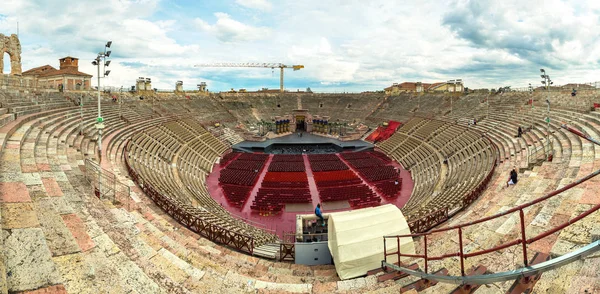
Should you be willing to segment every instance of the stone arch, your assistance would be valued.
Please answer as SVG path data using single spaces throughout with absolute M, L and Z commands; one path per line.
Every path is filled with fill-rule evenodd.
M 4 62 L 4 53 L 8 53 L 10 58 L 11 70 L 10 75 L 22 75 L 21 58 L 21 47 L 20 42 L 17 35 L 13 34 L 10 36 L 6 36 L 0 33 L 0 74 L 3 74 Z

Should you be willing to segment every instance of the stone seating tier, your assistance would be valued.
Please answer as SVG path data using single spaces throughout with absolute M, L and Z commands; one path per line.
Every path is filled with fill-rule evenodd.
M 228 292 L 263 291 L 332 292 L 381 290 L 398 292 L 409 281 L 401 280 L 396 283 L 376 283 L 376 276 L 347 281 L 338 281 L 332 266 L 321 268 L 275 263 L 237 253 L 212 243 L 188 231 L 165 214 L 141 193 L 132 195 L 139 200 L 135 205 L 139 210 L 130 211 L 95 198 L 81 171 L 84 155 L 61 141 L 73 142 L 76 146 L 89 145 L 85 152 L 93 154 L 95 142 L 78 133 L 77 109 L 59 109 L 20 116 L 2 127 L 3 141 L 3 183 L 23 183 L 32 199 L 28 202 L 7 202 L 2 193 L 2 229 L 12 231 L 4 241 L 2 248 L 20 248 L 9 253 L 0 265 L 0 290 L 4 279 L 10 291 L 64 289 L 69 293 L 80 293 L 86 290 L 153 293 L 168 292 Z M 537 197 L 544 192 L 561 186 L 590 171 L 596 162 L 596 147 L 561 129 L 553 118 L 551 138 L 561 157 L 557 162 L 547 162 L 520 173 L 519 185 L 505 190 L 505 180 L 517 157 L 517 151 L 545 137 L 544 110 L 536 101 L 535 129 L 526 137 L 513 142 L 514 157 L 497 169 L 491 186 L 472 207 L 452 220 L 448 225 L 474 220 Z M 595 181 L 564 193 L 558 200 L 526 212 L 527 232 L 539 232 L 550 224 L 555 224 L 573 217 L 593 201 Z M 597 291 L 597 258 L 587 258 L 544 274 L 536 286 L 536 291 L 556 293 L 585 291 Z M 572 227 L 544 239 L 542 245 L 533 243 L 531 251 L 549 252 L 555 257 L 585 244 L 597 216 L 591 215 L 591 222 L 581 221 Z M 514 236 L 515 218 L 509 217 L 500 221 L 474 226 L 464 232 L 464 242 L 469 245 L 467 251 L 493 247 L 499 240 Z M 551 112 L 557 117 L 592 135 L 596 131 L 595 112 L 581 114 L 575 107 L 584 104 L 569 97 L 571 101 L 563 103 L 573 109 Z M 467 259 L 468 265 L 485 264 L 494 272 L 503 270 L 521 255 L 521 251 L 509 249 L 486 257 Z M 115 130 L 115 143 L 110 142 L 111 161 L 119 164 L 126 136 Z M 455 240 L 457 236 L 438 236 L 429 240 L 434 255 L 447 248 L 448 240 Z M 467 158 L 460 152 L 449 165 L 455 172 Z M 427 292 L 449 292 L 455 287 L 440 283 Z M 38 223 L 31 222 L 31 214 L 10 212 L 16 209 L 25 213 L 30 202 Z M 14 252 L 36 257 L 36 263 L 23 262 Z M 94 116 L 93 109 L 85 113 L 85 125 L 93 125 Z M 464 107 L 465 118 L 475 111 L 482 113 L 480 107 Z M 510 282 L 493 285 L 501 293 L 509 289 Z M 19 176 L 7 175 L 15 170 L 15 154 L 20 165 Z M 498 136 L 495 143 L 505 142 L 511 159 L 508 138 Z M 444 265 L 456 274 L 456 268 L 446 260 Z M 509 114 L 526 116 L 516 110 L 504 109 Z M 435 168 L 423 169 L 421 175 L 430 175 Z M 12 275 L 2 274 L 2 265 L 6 265 Z M 424 165 L 428 158 L 423 163 L 417 162 L 412 172 Z M 18 244 L 40 244 L 25 249 Z M 558 94 L 552 102 L 563 105 Z M 137 132 L 152 125 L 148 124 L 130 132 Z M 152 114 L 138 116 L 149 121 Z M 90 126 L 88 137 L 95 136 Z M 487 155 L 479 154 L 476 163 Z M 124 129 L 132 125 L 126 123 L 119 127 Z M 203 104 L 219 105 L 211 100 Z M 512 99 L 508 92 L 502 99 Z M 66 117 L 64 124 L 57 116 Z M 25 227 L 14 229 L 15 223 Z M 430 266 L 431 271 L 442 263 Z M 136 110 L 127 113 L 135 117 Z M 18 221 L 8 216 L 21 217 Z M 456 114 L 460 109 L 454 104 Z M 496 128 L 490 123 L 489 130 Z M 63 238 L 54 238 L 59 233 Z

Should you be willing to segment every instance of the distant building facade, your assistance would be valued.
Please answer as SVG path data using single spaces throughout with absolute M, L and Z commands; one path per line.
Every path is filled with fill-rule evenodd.
M 429 83 L 415 82 L 411 82 L 395 83 L 391 86 L 384 89 L 386 95 L 398 95 L 402 93 L 411 93 L 434 92 L 460 92 L 464 91 L 464 87 L 461 78 L 456 80 L 450 80 L 446 82 Z
M 60 88 L 61 86 L 65 90 L 89 90 L 91 87 L 91 81 L 92 75 L 91 75 L 78 71 L 78 58 L 68 56 L 63 58 L 59 59 L 59 70 L 49 65 L 40 66 L 26 71 L 21 74 L 25 77 L 33 77 L 36 81 L 36 86 L 44 88 Z

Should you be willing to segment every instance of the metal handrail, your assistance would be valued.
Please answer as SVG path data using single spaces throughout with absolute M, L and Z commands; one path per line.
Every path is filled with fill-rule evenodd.
M 417 258 L 424 258 L 425 262 L 425 272 L 427 275 L 428 267 L 428 261 L 439 260 L 451 257 L 460 257 L 461 276 L 465 277 L 464 264 L 464 259 L 497 251 L 512 246 L 521 244 L 523 252 L 523 264 L 528 267 L 527 249 L 526 245 L 535 242 L 561 230 L 594 212 L 600 210 L 600 204 L 596 205 L 574 218 L 534 237 L 526 239 L 524 209 L 553 197 L 563 192 L 583 183 L 592 178 L 600 174 L 600 170 L 596 170 L 590 174 L 580 179 L 561 188 L 551 192 L 546 195 L 503 212 L 487 217 L 470 222 L 431 231 L 424 233 L 387 236 L 383 236 L 384 246 L 384 261 L 382 261 L 382 266 L 387 266 L 387 256 L 398 255 L 398 264 L 400 264 L 402 256 Z M 462 230 L 463 228 L 491 220 L 519 211 L 520 225 L 520 238 L 497 246 L 492 248 L 466 254 L 463 253 Z M 459 244 L 459 252 L 432 257 L 427 255 L 427 236 L 436 233 L 449 231 L 452 230 L 458 230 Z M 400 238 L 417 237 L 424 236 L 424 254 L 418 255 L 414 254 L 401 254 Z M 397 250 L 389 253 L 385 250 L 386 246 L 386 239 L 392 239 L 396 239 L 398 246 Z M 585 139 L 587 139 L 596 144 L 600 145 L 600 141 L 596 141 L 580 132 L 563 124 L 562 127 L 572 132 Z
M 537 158 L 541 151 L 544 155 L 549 154 L 552 150 L 552 140 L 549 141 L 544 143 L 543 143 L 541 147 L 539 148 L 534 148 L 528 152 L 528 162 L 531 163 L 535 162 L 535 159 L 532 160 L 532 158 Z M 548 150 L 548 152 L 545 151 Z
M 588 255 L 600 250 L 600 239 L 587 245 L 577 250 L 568 253 L 559 257 L 543 262 L 534 265 L 528 266 L 515 270 L 498 273 L 469 276 L 447 276 L 432 274 L 411 269 L 384 262 L 383 266 L 415 276 L 425 279 L 460 285 L 472 284 L 470 285 L 478 285 L 515 280 L 522 277 L 527 277 L 535 275 L 558 268 L 569 263 L 576 261 Z
M 140 176 L 131 166 L 129 162 L 129 153 L 130 147 L 133 141 L 129 138 L 123 153 L 127 170 L 133 181 L 139 186 L 143 186 L 142 190 L 162 209 L 168 214 L 180 223 L 192 231 L 216 243 L 224 244 L 232 247 L 240 251 L 245 251 L 252 255 L 255 247 L 254 242 L 254 236 L 249 235 L 233 231 L 213 223 L 205 220 L 198 216 L 192 211 L 188 211 L 185 207 L 178 207 L 169 196 L 163 194 L 153 187 L 153 185 L 143 179 L 140 184 Z M 168 208 L 173 208 L 182 214 L 179 217 L 173 214 Z

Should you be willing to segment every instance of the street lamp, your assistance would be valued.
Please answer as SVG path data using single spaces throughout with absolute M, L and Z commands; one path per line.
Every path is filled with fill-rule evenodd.
M 83 135 L 83 106 L 84 94 L 81 94 L 80 97 L 79 101 L 80 113 L 80 130 L 79 134 L 82 135 Z
M 123 101 L 122 97 L 123 99 L 122 95 L 123 87 L 122 85 L 119 90 L 119 95 L 118 100 L 119 98 L 118 104 L 119 102 L 119 119 L 121 120 L 123 119 L 121 110 L 122 108 L 122 99 Z
M 112 41 L 108 41 L 106 44 L 103 52 L 98 53 L 97 57 L 92 62 L 93 65 L 97 66 L 98 83 L 97 92 L 98 115 L 97 120 L 96 127 L 98 130 L 98 145 L 99 165 L 101 164 L 102 158 L 102 152 L 101 154 L 102 146 L 102 130 L 104 127 L 103 119 L 101 115 L 101 102 L 100 83 L 100 79 L 109 75 L 111 70 L 106 71 L 105 68 L 110 65 L 110 60 L 107 61 L 106 58 L 110 57 L 112 51 L 106 50 L 111 47 Z M 103 75 L 101 78 L 100 72 L 100 68 L 101 64 L 103 67 Z
M 533 87 L 530 82 L 528 88 L 529 89 L 531 105 L 531 111 L 530 115 L 531 123 L 530 129 L 533 130 L 533 113 L 534 109 L 533 102 Z
M 549 88 L 553 83 L 553 82 L 550 78 L 550 76 L 546 73 L 544 69 L 540 69 L 541 74 L 541 78 L 545 80 L 540 81 L 546 87 L 547 91 L 547 97 L 546 101 L 547 105 L 547 116 L 546 120 L 547 124 L 546 132 L 547 132 L 546 138 L 546 142 L 548 145 L 548 155 L 550 155 L 550 148 L 551 148 L 549 139 L 550 125 L 550 103 Z

